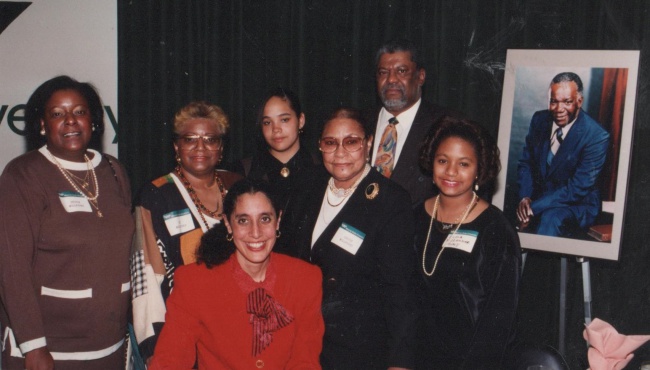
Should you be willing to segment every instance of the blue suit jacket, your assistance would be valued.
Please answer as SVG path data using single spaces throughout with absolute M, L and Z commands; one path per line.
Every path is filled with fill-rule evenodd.
M 548 209 L 556 207 L 571 207 L 581 227 L 588 227 L 601 210 L 600 196 L 596 183 L 605 162 L 610 135 L 594 120 L 582 110 L 554 157 L 550 167 L 546 163 L 550 145 L 550 139 L 553 122 L 552 114 L 547 110 L 535 112 L 532 118 L 524 149 L 518 165 L 518 179 L 520 200 L 528 196 L 532 201 L 531 206 L 535 216 L 539 216 Z

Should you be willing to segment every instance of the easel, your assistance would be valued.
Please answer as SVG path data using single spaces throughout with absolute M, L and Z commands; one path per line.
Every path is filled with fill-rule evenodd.
M 560 288 L 559 311 L 559 327 L 558 352 L 564 357 L 566 353 L 566 345 L 565 341 L 566 333 L 566 298 L 568 267 L 567 257 L 562 256 L 560 260 Z M 590 270 L 590 266 L 589 259 L 585 257 L 576 257 L 576 261 L 582 264 L 583 292 L 584 312 L 585 324 L 588 325 L 592 322 L 592 313 L 591 306 L 592 298 L 591 293 Z M 527 255 L 527 251 L 522 252 L 522 274 Z

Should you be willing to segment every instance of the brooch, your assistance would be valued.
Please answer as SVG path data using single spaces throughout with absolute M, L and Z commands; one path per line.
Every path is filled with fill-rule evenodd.
M 379 187 L 378 183 L 372 183 L 367 186 L 365 190 L 365 195 L 367 199 L 371 200 L 375 198 L 379 193 Z

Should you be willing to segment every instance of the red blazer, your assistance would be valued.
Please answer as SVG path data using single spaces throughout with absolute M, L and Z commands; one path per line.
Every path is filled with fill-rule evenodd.
M 225 263 L 210 269 L 203 265 L 192 264 L 178 268 L 175 273 L 175 286 L 167 302 L 166 321 L 156 347 L 150 370 L 163 369 L 192 369 L 198 356 L 199 369 L 248 369 L 252 368 L 281 369 L 320 369 L 319 356 L 321 351 L 324 326 L 321 311 L 322 287 L 322 276 L 319 268 L 297 259 L 279 254 L 272 253 L 265 281 L 257 284 L 239 267 L 235 254 Z M 271 341 L 258 355 L 254 355 L 254 333 L 251 314 L 247 312 L 247 303 L 250 292 L 261 287 L 293 318 L 291 322 L 271 333 Z

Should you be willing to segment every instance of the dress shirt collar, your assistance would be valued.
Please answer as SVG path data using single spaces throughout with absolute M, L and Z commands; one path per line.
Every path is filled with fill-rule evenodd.
M 577 114 L 575 119 L 563 127 L 562 128 L 562 138 L 566 138 L 568 133 L 573 125 L 576 121 L 581 113 L 580 110 L 578 114 Z M 552 126 L 553 126 L 551 131 L 550 138 L 552 139 L 555 134 L 556 130 L 560 127 L 554 120 Z
M 377 126 L 374 135 L 372 157 L 372 164 L 374 164 L 380 140 L 390 118 L 396 117 L 399 123 L 396 125 L 397 135 L 397 145 L 394 163 L 397 164 L 403 147 L 418 110 L 421 104 L 421 97 L 416 103 L 405 111 L 395 116 L 382 107 L 379 114 Z

